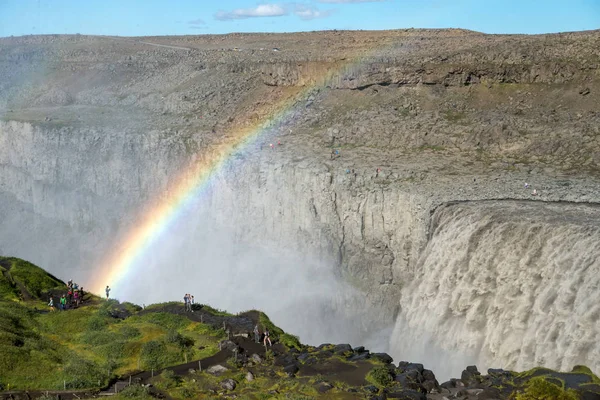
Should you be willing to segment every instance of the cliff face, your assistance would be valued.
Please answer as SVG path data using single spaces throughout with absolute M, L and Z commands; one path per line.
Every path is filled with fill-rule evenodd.
M 294 294 L 317 308 L 332 306 L 317 319 L 322 326 L 335 319 L 339 326 L 315 333 L 315 321 L 298 322 L 272 298 L 293 302 L 288 288 L 270 289 L 268 302 L 256 295 L 256 304 L 309 340 L 330 340 L 331 335 L 350 331 L 357 340 L 385 327 L 397 326 L 390 345 L 399 355 L 423 344 L 420 337 L 453 351 L 459 349 L 484 364 L 518 368 L 539 364 L 566 369 L 573 362 L 593 363 L 599 329 L 589 324 L 593 307 L 545 290 L 570 272 L 583 282 L 593 282 L 597 264 L 583 265 L 597 256 L 595 247 L 574 245 L 598 237 L 596 209 L 574 203 L 597 203 L 600 132 L 599 96 L 600 36 L 598 32 L 537 36 L 491 36 L 461 31 L 397 31 L 165 38 L 32 37 L 0 40 L 0 221 L 0 253 L 25 257 L 60 275 L 89 280 L 145 213 L 150 203 L 171 198 L 176 180 L 194 164 L 207 161 L 243 129 L 271 120 L 250 143 L 240 147 L 216 173 L 170 234 L 179 241 L 156 242 L 145 261 L 149 270 L 171 262 L 177 269 L 155 273 L 177 286 L 206 275 L 212 247 L 224 247 L 218 274 L 202 290 L 215 296 L 232 287 L 250 298 L 266 286 L 250 280 L 255 273 L 237 275 L 248 264 L 277 276 L 278 257 L 287 272 L 279 277 L 282 282 L 297 282 L 304 290 Z M 543 325 L 558 333 L 537 345 L 504 336 L 514 320 L 519 321 L 519 334 L 537 338 Z M 567 327 L 588 323 L 586 338 L 560 347 L 553 357 L 541 357 L 554 342 L 566 343 Z M 144 285 L 153 285 L 146 274 L 126 290 L 141 301 L 154 294 L 173 299 L 173 294 L 155 287 L 141 295 Z M 319 293 L 307 290 L 316 277 L 336 282 L 334 291 L 318 285 Z M 559 254 L 550 251 L 555 241 L 574 244 Z M 399 342 L 396 337 L 405 329 L 421 333 Z M 512 316 L 511 311 L 533 309 L 528 318 Z M 246 284 L 232 285 L 232 276 L 243 276 Z M 242 310 L 245 304 L 232 302 L 222 306 Z M 481 200 L 526 200 L 533 202 L 485 202 Z M 238 256 L 242 245 L 249 249 L 240 263 Z M 222 232 L 218 242 L 206 232 Z M 534 241 L 531 230 L 539 230 L 540 242 Z M 569 262 L 557 262 L 570 250 Z M 445 206 L 456 200 L 468 203 Z

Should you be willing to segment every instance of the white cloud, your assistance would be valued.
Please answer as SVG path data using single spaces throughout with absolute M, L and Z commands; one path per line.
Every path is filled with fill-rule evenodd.
M 215 18 L 219 20 L 229 20 L 250 18 L 259 17 L 275 17 L 287 15 L 289 13 L 282 6 L 275 4 L 261 4 L 254 8 L 244 9 L 235 9 L 229 12 L 225 11 L 219 11 L 215 14 Z
M 205 25 L 206 23 L 205 21 L 199 18 L 194 20 L 188 21 L 189 26 L 190 25 L 196 26 L 201 25 Z
M 376 2 L 386 1 L 384 0 L 316 0 L 320 3 L 333 4 L 359 3 Z
M 303 4 L 296 4 L 294 14 L 302 19 L 307 20 L 311 20 L 311 19 L 328 17 L 332 14 L 333 10 L 329 10 L 321 11 L 314 7 Z

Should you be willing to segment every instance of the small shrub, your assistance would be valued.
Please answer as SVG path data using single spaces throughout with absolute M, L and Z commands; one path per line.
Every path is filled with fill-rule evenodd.
M 171 330 L 166 334 L 166 339 L 167 343 L 169 343 L 174 344 L 183 349 L 191 347 L 194 345 L 194 340 L 188 337 L 182 335 L 178 332 L 173 330 Z
M 394 378 L 390 370 L 385 366 L 379 366 L 374 368 L 367 374 L 366 378 L 369 382 L 378 386 L 385 387 L 393 382 Z
M 119 394 L 119 397 L 124 398 L 147 399 L 152 398 L 148 388 L 140 385 L 131 385 L 122 390 Z
M 140 357 L 142 363 L 145 369 L 159 369 L 164 366 L 168 351 L 165 344 L 161 342 L 157 341 L 149 341 L 143 345 L 141 350 Z
M 139 337 L 142 333 L 137 328 L 130 326 L 126 325 L 122 327 L 121 326 L 120 333 L 125 339 L 131 339 Z
M 302 348 L 299 337 L 291 334 L 283 333 L 285 334 L 280 335 L 279 340 L 280 342 L 289 348 L 296 348 L 297 350 L 301 350 Z
M 105 329 L 108 324 L 107 320 L 99 315 L 98 315 L 91 317 L 88 321 L 87 327 L 88 331 L 97 332 L 102 330 Z
M 535 377 L 528 382 L 524 392 L 516 395 L 516 400 L 577 400 L 579 397 L 576 391 L 569 389 L 565 390 L 565 389 L 547 380 L 543 377 Z
M 162 372 L 161 377 L 163 381 L 165 388 L 170 388 L 177 387 L 182 383 L 183 379 L 173 371 L 171 370 L 166 370 Z
M 106 373 L 101 370 L 98 365 L 91 361 L 83 359 L 74 354 L 67 364 L 64 369 L 64 373 L 68 388 L 77 389 L 97 387 L 99 382 L 103 382 L 106 377 Z

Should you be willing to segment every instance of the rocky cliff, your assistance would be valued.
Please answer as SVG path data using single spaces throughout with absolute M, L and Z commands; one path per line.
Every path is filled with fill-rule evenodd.
M 579 285 L 596 283 L 598 215 L 591 203 L 598 202 L 600 35 L 598 31 L 538 36 L 493 36 L 458 30 L 434 31 L 411 30 L 387 32 L 333 32 L 280 35 L 241 35 L 145 38 L 42 36 L 0 39 L 0 253 L 24 256 L 53 271 L 90 279 L 147 208 L 147 204 L 171 197 L 174 181 L 193 164 L 206 161 L 241 129 L 268 122 L 248 145 L 240 146 L 170 233 L 177 241 L 157 242 L 146 259 L 144 278 L 130 282 L 127 289 L 144 301 L 144 289 L 157 276 L 181 286 L 197 270 L 218 267 L 210 282 L 197 283 L 208 296 L 233 290 L 223 306 L 243 310 L 246 303 L 232 299 L 241 293 L 308 340 L 343 341 L 348 331 L 358 339 L 394 326 L 389 345 L 398 352 L 430 343 L 454 352 L 457 348 L 483 364 L 514 368 L 541 365 L 564 369 L 577 362 L 593 365 L 600 329 L 593 321 L 593 306 L 571 294 Z M 289 308 L 295 295 L 318 308 L 329 305 L 318 325 L 336 322 L 322 332 L 309 320 L 296 321 Z M 303 290 L 264 284 L 281 270 L 280 282 L 296 283 Z M 586 336 L 570 341 L 574 328 L 585 325 Z M 314 291 L 306 289 L 321 280 L 337 282 Z M 552 356 L 542 357 L 553 343 L 562 343 Z M 594 291 L 585 289 L 580 296 L 594 301 Z M 549 335 L 539 344 L 532 344 L 542 330 Z M 169 299 L 174 293 L 151 287 Z M 566 289 L 550 293 L 560 283 Z M 252 281 L 260 270 L 264 279 Z M 515 340 L 521 334 L 532 340 Z M 176 269 L 160 269 L 167 263 Z

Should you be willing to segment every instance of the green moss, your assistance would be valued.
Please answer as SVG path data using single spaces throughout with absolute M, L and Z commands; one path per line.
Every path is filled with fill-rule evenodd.
M 386 366 L 379 366 L 370 370 L 366 377 L 367 381 L 375 385 L 380 387 L 384 387 L 390 385 L 394 381 L 394 377 L 390 369 Z
M 31 295 L 35 298 L 40 299 L 43 293 L 52 289 L 65 287 L 65 283 L 56 278 L 40 268 L 26 261 L 16 258 L 12 258 L 0 257 L 0 261 L 7 262 L 11 264 L 10 270 L 4 269 L 3 275 L 8 275 L 15 284 L 19 285 Z M 8 280 L 5 276 L 3 280 Z M 3 293 L 5 289 L 0 289 Z
M 565 389 L 549 381 L 544 377 L 535 377 L 528 381 L 524 391 L 524 392 L 516 394 L 516 400 L 577 400 L 579 397 L 576 391 L 569 389 L 565 390 Z
M 298 350 L 302 350 L 302 346 L 300 342 L 299 337 L 291 334 L 283 333 L 285 334 L 280 335 L 279 340 L 280 342 L 289 348 L 294 348 Z

